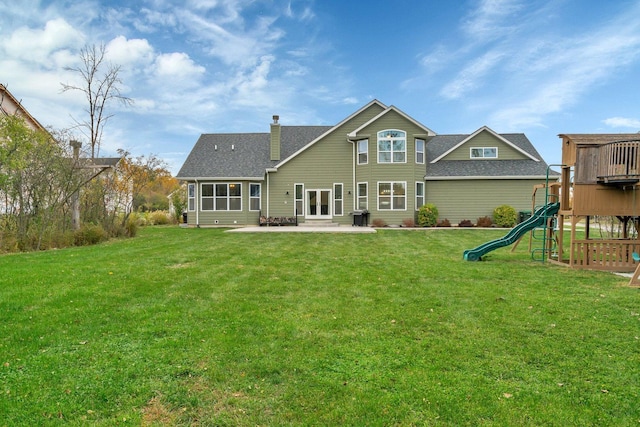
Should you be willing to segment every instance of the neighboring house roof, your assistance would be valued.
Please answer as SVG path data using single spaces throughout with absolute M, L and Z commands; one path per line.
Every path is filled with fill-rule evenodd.
M 117 157 L 113 158 L 94 158 L 93 161 L 93 166 L 96 167 L 114 167 L 123 159 L 120 157 Z
M 47 132 L 46 128 L 39 123 L 22 105 L 21 101 L 17 100 L 3 84 L 0 84 L 0 113 L 4 115 L 18 115 L 24 118 L 29 125 L 35 130 L 39 130 Z
M 229 179 L 263 179 L 266 169 L 276 167 L 281 161 L 270 161 L 270 133 L 262 133 L 216 134 L 202 134 L 176 176 L 182 179 L 212 179 L 216 178 Z M 286 159 L 320 136 L 329 131 L 334 126 L 281 126 L 281 158 Z
M 452 179 L 513 178 L 544 177 L 547 173 L 548 166 L 525 135 L 521 133 L 497 134 L 484 126 L 472 134 L 436 135 L 426 145 L 427 164 L 425 180 L 433 180 Z M 487 130 L 518 151 L 526 155 L 529 159 L 508 160 L 504 159 L 452 160 L 441 160 L 447 155 L 475 136 L 482 130 Z M 549 176 L 555 177 L 559 175 L 556 171 L 550 171 Z

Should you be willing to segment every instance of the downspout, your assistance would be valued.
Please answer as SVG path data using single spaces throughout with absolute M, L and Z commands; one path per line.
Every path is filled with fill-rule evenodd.
M 270 217 L 269 213 L 270 205 L 270 177 L 268 169 L 266 172 L 266 176 L 267 180 L 266 182 L 267 186 L 266 202 L 267 206 L 266 213 L 266 218 L 268 218 Z
M 352 143 L 352 188 L 352 205 L 353 209 L 351 210 L 356 210 L 357 206 L 356 207 L 357 193 L 358 189 L 356 187 L 356 160 L 355 149 L 356 151 L 355 141 L 351 140 L 352 139 L 347 138 L 347 142 Z
M 197 179 L 195 179 L 196 188 L 195 189 L 195 201 L 196 223 L 196 227 L 200 228 L 199 221 L 199 212 L 200 208 L 199 201 L 199 184 Z

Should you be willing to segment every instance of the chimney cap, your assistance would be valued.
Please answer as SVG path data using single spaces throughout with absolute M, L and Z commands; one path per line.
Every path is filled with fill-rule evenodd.
M 279 119 L 279 115 L 273 115 L 273 122 L 274 124 L 278 124 Z

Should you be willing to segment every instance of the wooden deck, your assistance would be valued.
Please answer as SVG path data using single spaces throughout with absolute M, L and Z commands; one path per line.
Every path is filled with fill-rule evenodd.
M 604 184 L 623 185 L 634 184 L 640 181 L 640 139 L 636 140 L 629 140 L 612 142 L 598 146 L 597 178 L 597 182 Z

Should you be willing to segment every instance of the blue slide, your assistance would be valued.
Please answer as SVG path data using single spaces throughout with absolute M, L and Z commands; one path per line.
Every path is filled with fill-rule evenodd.
M 464 251 L 464 259 L 468 261 L 478 261 L 483 256 L 489 252 L 501 247 L 507 246 L 514 243 L 527 232 L 544 225 L 545 220 L 557 214 L 560 206 L 560 202 L 554 202 L 541 207 L 536 210 L 531 217 L 512 228 L 508 234 L 501 238 L 487 242 L 473 249 Z

